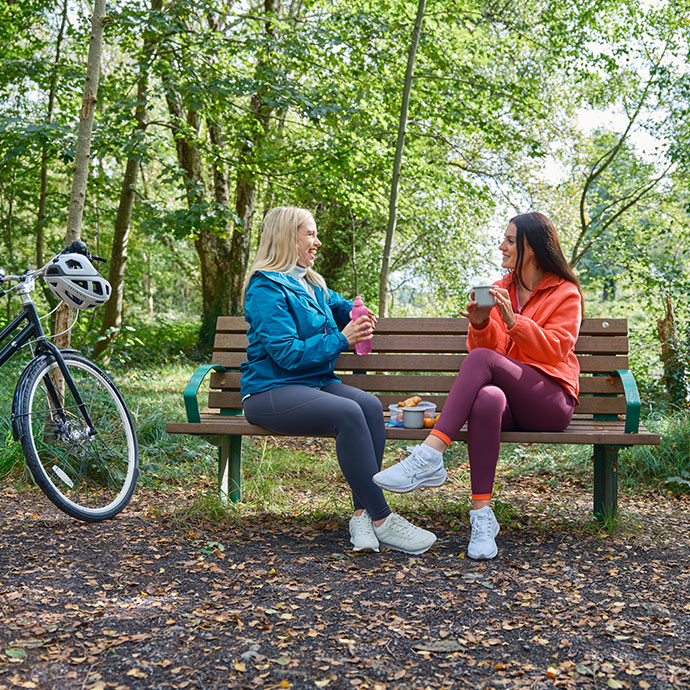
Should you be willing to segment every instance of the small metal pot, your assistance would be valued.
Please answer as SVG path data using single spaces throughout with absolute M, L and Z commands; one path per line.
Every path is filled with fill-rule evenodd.
M 421 429 L 424 425 L 424 417 L 425 407 L 416 406 L 412 407 L 403 408 L 403 425 L 405 428 L 416 429 Z

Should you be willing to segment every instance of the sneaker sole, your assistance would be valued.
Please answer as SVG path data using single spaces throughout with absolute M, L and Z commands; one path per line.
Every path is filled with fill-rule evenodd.
M 421 549 L 417 550 L 405 549 L 395 545 L 389 544 L 383 542 L 379 542 L 380 546 L 405 553 L 413 555 L 418 555 L 424 553 L 431 548 L 436 541 L 436 537 L 429 545 Z
M 492 559 L 496 557 L 498 552 L 498 551 L 497 547 L 494 552 L 492 554 L 488 555 L 480 555 L 472 556 L 469 552 L 468 550 L 467 555 L 467 556 L 473 560 L 488 560 Z
M 370 553 L 379 552 L 379 548 L 371 546 L 363 546 L 358 548 L 354 546 L 355 542 L 352 538 L 350 540 L 353 545 L 353 551 L 360 553 Z
M 441 486 L 447 480 L 447 471 L 443 468 L 443 473 L 440 479 L 436 478 L 421 479 L 416 482 L 405 487 L 393 486 L 387 485 L 378 481 L 374 478 L 371 480 L 379 487 L 392 492 L 399 493 L 407 493 L 420 488 L 433 488 Z

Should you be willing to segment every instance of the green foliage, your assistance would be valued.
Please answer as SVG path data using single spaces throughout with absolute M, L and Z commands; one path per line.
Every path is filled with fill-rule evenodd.
M 690 493 L 690 411 L 686 408 L 667 415 L 655 415 L 645 420 L 645 425 L 649 430 L 661 434 L 661 446 L 632 447 L 621 452 L 623 475 L 627 485 L 651 484 L 657 489 L 671 493 L 684 494 Z
M 8 363 L 0 369 L 0 479 L 18 479 L 22 481 L 29 480 L 21 445 L 13 439 L 11 419 L 12 400 L 17 381 L 22 369 L 26 362 L 21 361 L 21 357 Z
M 2 450 L 0 457 L 0 480 L 10 475 L 17 474 L 24 471 L 25 467 L 25 463 L 22 449 L 19 442 L 14 441 L 11 429 L 6 429 L 6 424 L 0 424 L 0 433 L 4 431 L 4 437 L 1 444 Z
M 526 473 L 543 477 L 546 484 L 558 485 L 559 476 L 565 475 L 578 477 L 587 482 L 591 474 L 591 447 L 579 445 L 554 445 L 542 444 L 532 445 L 504 444 L 501 449 L 500 463 L 506 476 L 513 477 Z
M 427 4 L 415 69 L 403 163 L 390 289 L 394 315 L 456 315 L 472 282 L 498 277 L 492 251 L 510 214 L 534 207 L 554 217 L 568 255 L 582 256 L 578 269 L 589 293 L 608 292 L 601 313 L 630 316 L 634 324 L 632 361 L 646 400 L 664 398 L 654 326 L 666 294 L 674 300 L 681 329 L 686 328 L 690 234 L 686 194 L 690 170 L 690 121 L 686 3 L 613 0 L 595 3 L 531 0 L 506 3 L 441 0 Z M 157 12 L 144 0 L 118 0 L 111 5 L 91 152 L 93 160 L 84 215 L 83 239 L 98 255 L 109 256 L 126 158 L 140 162 L 125 278 L 123 326 L 110 355 L 115 364 L 161 361 L 188 353 L 195 328 L 211 309 L 203 298 L 199 256 L 211 250 L 199 240 L 203 232 L 228 243 L 240 231 L 249 235 L 253 249 L 258 238 L 238 212 L 240 182 L 251 181 L 256 218 L 275 204 L 297 204 L 313 209 L 324 241 L 318 266 L 332 288 L 375 305 L 390 191 L 390 179 L 407 53 L 417 3 L 410 0 L 309 0 L 303 3 L 280 2 L 273 20 L 222 0 L 165 2 Z M 46 165 L 44 255 L 62 250 L 89 31 L 88 12 L 72 2 L 60 43 L 61 4 L 33 0 L 4 4 L 0 10 L 0 167 L 0 249 L 5 269 L 20 271 L 35 263 L 41 164 Z M 75 344 L 88 351 L 99 328 L 101 312 L 83 314 L 74 332 Z M 626 117 L 587 133 L 577 122 L 578 111 L 592 108 Z M 145 128 L 136 127 L 137 81 L 145 68 L 149 74 Z M 178 149 L 198 154 L 198 180 L 183 170 Z M 634 136 L 644 131 L 655 144 L 642 151 Z M 593 169 L 613 151 L 612 161 L 590 180 Z
M 182 362 L 194 356 L 194 347 L 200 324 L 185 320 L 172 320 L 160 319 L 153 324 L 144 322 L 133 325 L 124 325 L 120 331 L 119 336 L 111 353 L 111 361 L 117 365 L 142 364 L 158 365 L 175 360 Z M 90 347 L 83 348 L 88 353 Z

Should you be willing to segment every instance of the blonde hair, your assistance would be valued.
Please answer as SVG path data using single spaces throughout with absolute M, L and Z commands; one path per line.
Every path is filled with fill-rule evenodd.
M 313 218 L 311 212 L 302 208 L 290 206 L 272 208 L 264 217 L 261 227 L 261 237 L 256 256 L 251 266 L 243 287 L 243 296 L 253 275 L 258 271 L 290 272 L 297 264 L 298 255 L 297 246 L 297 234 L 300 227 Z M 307 268 L 305 278 L 308 283 L 326 290 L 326 284 L 322 276 L 310 268 Z

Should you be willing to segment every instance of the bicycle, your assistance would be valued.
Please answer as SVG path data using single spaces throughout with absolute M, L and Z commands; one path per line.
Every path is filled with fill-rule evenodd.
M 28 466 L 38 486 L 57 507 L 72 517 L 89 522 L 111 519 L 126 506 L 134 492 L 139 470 L 138 442 L 131 415 L 117 387 L 101 369 L 74 349 L 59 349 L 45 334 L 31 295 L 38 277 L 43 277 L 50 289 L 63 301 L 78 309 L 92 308 L 106 302 L 110 295 L 110 285 L 91 264 L 91 260 L 102 260 L 89 254 L 84 243 L 77 240 L 40 269 L 26 271 L 21 275 L 6 275 L 0 268 L 0 284 L 17 283 L 0 292 L 0 297 L 16 290 L 22 302 L 22 312 L 0 332 L 0 347 L 9 339 L 0 352 L 0 368 L 25 345 L 30 345 L 33 356 L 19 377 L 13 396 L 11 421 L 14 439 L 20 442 Z

